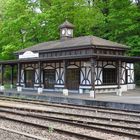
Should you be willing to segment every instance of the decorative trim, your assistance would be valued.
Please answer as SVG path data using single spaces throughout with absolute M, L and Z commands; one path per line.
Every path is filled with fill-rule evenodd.
M 55 88 L 64 88 L 64 85 L 54 85 Z
M 91 89 L 92 86 L 79 86 L 79 89 Z
M 34 53 L 31 51 L 27 51 L 25 52 L 21 55 L 19 55 L 19 59 L 32 58 L 38 58 L 39 57 L 39 53 Z

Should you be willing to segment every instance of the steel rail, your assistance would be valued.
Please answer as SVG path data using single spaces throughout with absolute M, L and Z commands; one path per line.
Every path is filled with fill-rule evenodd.
M 102 126 L 116 127 L 119 128 L 126 129 L 126 128 L 130 130 L 131 129 L 132 131 L 132 128 L 126 127 L 120 127 L 113 125 L 105 125 L 100 123 L 100 125 L 100 126 L 99 126 L 95 126 L 86 124 L 84 122 L 84 124 L 77 121 L 76 122 L 72 120 L 73 121 L 70 121 L 66 119 L 60 119 L 53 117 L 42 116 L 33 114 L 23 113 L 25 114 L 17 112 L 12 112 L 13 114 L 18 115 L 29 117 L 31 117 L 39 119 L 47 120 L 57 122 L 66 124 L 78 127 L 81 127 L 89 129 L 94 129 L 106 132 L 107 133 L 113 133 L 115 134 L 127 136 L 136 138 L 140 138 L 140 134 L 135 134 L 130 132 L 126 132 L 118 130 L 112 130 L 111 128 L 107 129 L 109 128 L 103 128 L 99 127 Z M 140 128 L 136 128 L 136 129 L 133 128 L 133 130 L 138 130 L 140 131 Z M 98 124 L 98 123 L 96 124 L 96 123 L 94 125 L 99 125 Z M 0 115 L 0 117 L 2 116 L 3 118 L 3 115 Z
M 132 120 L 121 119 L 110 117 L 103 117 L 99 116 L 101 117 L 97 116 L 85 115 L 70 113 L 61 112 L 53 111 L 41 110 L 33 108 L 20 107 L 10 106 L 4 105 L 0 105 L 1 108 L 14 109 L 21 110 L 25 111 L 24 110 L 28 111 L 44 113 L 51 114 L 61 115 L 68 116 L 80 117 L 84 118 L 93 119 L 105 120 L 110 121 L 123 122 L 127 123 L 140 124 L 140 121 Z
M 90 136 L 82 134 L 77 133 L 75 132 L 71 132 L 69 131 L 56 128 L 53 128 L 54 132 L 56 132 L 67 135 L 72 136 L 73 136 L 84 139 L 93 140 L 105 140 L 103 138 L 93 137 L 95 136 Z M 21 123 L 24 125 L 24 124 L 29 125 L 36 127 L 38 127 L 44 129 L 49 129 L 49 127 L 44 125 L 34 123 L 26 121 L 24 121 L 13 118 L 6 116 L 0 115 L 0 118 L 3 119 L 4 119 L 16 122 Z
M 0 99 L 2 97 L 12 99 L 16 99 L 24 101 L 32 101 L 30 102 L 37 101 L 39 103 L 46 103 L 46 101 L 49 105 L 51 103 L 59 105 L 67 105 L 73 107 L 83 107 L 93 109 L 94 108 L 98 109 L 102 109 L 107 110 L 105 109 L 112 111 L 120 111 L 125 112 L 136 113 L 140 113 L 140 111 L 136 110 L 119 109 L 113 108 L 112 108 L 100 106 L 97 106 L 93 105 L 95 106 L 87 105 L 83 105 L 73 104 L 65 103 L 53 102 L 49 102 L 45 100 L 39 99 L 33 99 L 25 98 L 27 99 L 20 97 L 22 98 L 18 97 L 20 98 L 12 96 L 11 97 L 9 96 L 0 95 Z M 39 96 L 37 94 L 34 95 Z
M 63 108 L 76 109 L 80 110 L 78 109 L 88 111 L 93 111 L 97 113 L 99 112 L 100 113 L 108 113 L 118 115 L 124 115 L 132 117 L 138 117 L 139 119 L 140 115 L 140 114 L 131 114 L 124 112 L 116 112 L 117 111 L 122 111 L 120 110 L 114 110 L 116 111 L 114 112 L 106 111 L 109 109 L 103 110 L 102 111 L 99 107 L 98 111 L 96 107 L 96 110 L 95 107 L 90 108 L 80 107 L 82 106 L 78 107 L 80 106 L 77 107 L 77 105 L 71 106 L 72 105 L 63 106 L 65 105 L 56 104 L 44 103 L 40 102 L 28 101 L 24 100 L 20 100 L 12 99 L 13 100 L 9 99 L 3 99 L 5 100 L 19 102 L 24 103 L 28 103 L 40 105 L 49 106 Z M 0 99 L 1 101 L 1 97 Z
M 0 114 L 1 112 L 8 113 L 18 115 L 29 116 L 27 117 L 32 117 L 40 119 L 45 119 L 45 120 L 47 119 L 55 121 L 64 121 L 75 122 L 81 124 L 96 125 L 110 127 L 121 128 L 131 130 L 135 130 L 140 131 L 140 127 L 127 126 L 114 124 L 103 123 L 97 122 L 86 121 L 82 121 L 74 119 L 69 119 L 65 118 L 55 117 L 43 115 L 38 114 L 26 113 L 17 112 L 8 110 L 1 110 L 0 108 Z
M 35 140 L 44 140 L 46 139 L 36 136 L 30 134 L 17 131 L 16 131 L 12 129 L 4 128 L 0 127 L 0 131 L 1 130 L 8 132 L 13 133 L 24 136 L 24 137 L 31 138 Z

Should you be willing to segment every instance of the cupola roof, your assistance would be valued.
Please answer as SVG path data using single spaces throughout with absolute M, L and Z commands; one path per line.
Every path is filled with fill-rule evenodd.
M 65 28 L 74 28 L 75 26 L 67 20 L 59 26 L 60 29 Z

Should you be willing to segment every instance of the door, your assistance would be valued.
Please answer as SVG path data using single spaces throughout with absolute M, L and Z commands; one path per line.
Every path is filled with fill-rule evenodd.
M 55 81 L 55 70 L 53 69 L 46 69 L 48 70 L 44 70 L 43 78 L 44 84 L 44 88 L 50 89 L 54 89 Z
M 25 85 L 26 87 L 33 88 L 34 87 L 35 77 L 35 71 L 33 70 L 25 70 Z
M 67 69 L 66 76 L 66 84 L 68 89 L 77 90 L 79 89 L 80 79 L 80 70 L 77 68 L 73 68 L 71 69 Z

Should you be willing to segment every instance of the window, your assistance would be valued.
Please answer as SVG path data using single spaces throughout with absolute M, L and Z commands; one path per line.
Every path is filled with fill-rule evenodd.
M 104 68 L 103 71 L 103 84 L 111 84 L 109 85 L 117 84 L 117 70 L 114 68 Z
M 107 51 L 105 50 L 102 51 L 104 52 L 102 53 L 107 54 Z
M 122 52 L 120 51 L 119 50 L 118 55 L 122 55 Z
M 113 55 L 116 55 L 116 51 L 113 51 Z

